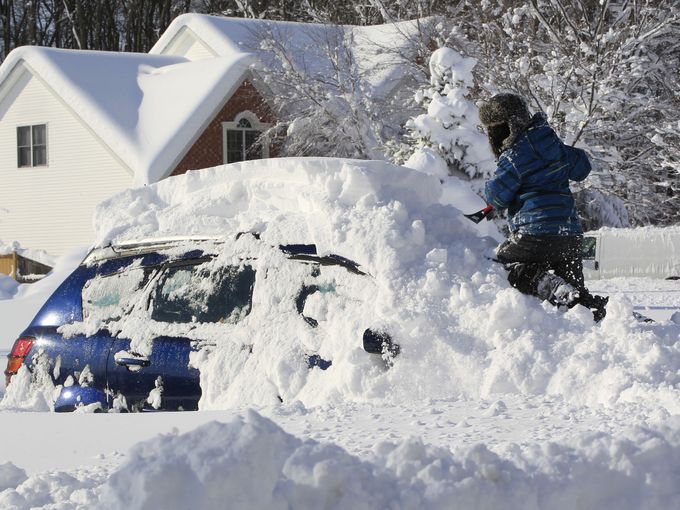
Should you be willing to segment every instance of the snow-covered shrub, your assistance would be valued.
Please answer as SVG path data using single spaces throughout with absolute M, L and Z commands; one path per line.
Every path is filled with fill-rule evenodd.
M 415 102 L 427 111 L 410 119 L 406 124 L 407 134 L 406 142 L 400 145 L 392 144 L 394 161 L 414 167 L 410 159 L 420 160 L 424 152 L 430 159 L 435 152 L 449 169 L 449 173 L 460 171 L 471 177 L 480 176 L 488 176 L 494 167 L 493 160 L 486 137 L 479 129 L 480 124 L 477 107 L 469 97 L 469 91 L 473 84 L 473 69 L 476 64 L 476 59 L 463 57 L 453 49 L 444 47 L 433 52 L 429 60 L 430 84 L 415 93 Z M 441 167 L 441 163 L 434 165 Z

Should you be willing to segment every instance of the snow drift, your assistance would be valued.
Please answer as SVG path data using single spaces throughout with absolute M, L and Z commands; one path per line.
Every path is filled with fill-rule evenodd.
M 129 462 L 111 477 L 103 492 L 101 502 L 109 509 L 167 508 L 223 508 L 227 501 L 230 508 L 267 509 L 370 509 L 531 508 L 568 509 L 579 508 L 660 509 L 677 507 L 680 501 L 675 482 L 680 472 L 680 437 L 667 431 L 666 435 L 645 430 L 636 431 L 633 438 L 615 440 L 603 433 L 584 438 L 576 446 L 550 445 L 503 458 L 481 445 L 456 453 L 411 439 L 397 443 L 383 442 L 376 445 L 368 462 L 360 460 L 336 446 L 295 438 L 264 417 L 252 412 L 227 424 L 212 423 L 180 436 L 163 436 L 139 445 Z
M 266 348 L 249 363 L 258 370 L 249 371 L 233 366 L 233 351 L 223 343 L 198 361 L 202 371 L 203 409 L 265 402 L 253 391 L 222 396 L 228 385 L 222 374 L 237 370 L 244 386 L 257 387 L 273 379 L 289 401 L 299 399 L 308 406 L 340 400 L 443 398 L 455 395 L 484 397 L 495 394 L 559 395 L 571 403 L 592 405 L 631 402 L 658 407 L 666 414 L 680 411 L 677 367 L 680 363 L 680 328 L 674 323 L 641 326 L 631 318 L 632 305 L 623 299 L 612 299 L 606 320 L 595 325 L 590 312 L 580 306 L 564 313 L 508 287 L 503 269 L 486 258 L 491 242 L 453 206 L 440 204 L 442 186 L 436 177 L 379 162 L 294 158 L 247 162 L 194 172 L 142 188 L 127 191 L 102 204 L 97 211 L 98 244 L 149 237 L 183 235 L 220 235 L 239 232 L 258 232 L 265 244 L 316 243 L 320 253 L 336 253 L 356 261 L 370 274 L 375 286 L 369 297 L 358 295 L 363 315 L 386 327 L 403 350 L 389 370 L 362 351 L 357 337 L 347 338 L 345 300 L 328 318 L 319 352 L 332 357 L 333 366 L 325 372 L 307 369 L 304 363 L 283 363 Z M 280 346 L 279 352 L 292 352 L 300 333 L 264 295 L 261 316 L 270 320 L 252 324 L 258 341 Z M 266 328 L 275 322 L 282 327 Z
M 0 300 L 10 299 L 16 294 L 19 284 L 9 276 L 0 273 Z
M 482 509 L 545 509 L 556 510 L 616 508 L 623 510 L 664 510 L 680 506 L 677 484 L 680 461 L 680 439 L 676 428 L 654 431 L 641 427 L 617 439 L 606 433 L 592 433 L 568 444 L 510 445 L 504 454 L 493 453 L 484 444 L 451 450 L 425 444 L 414 438 L 393 442 L 379 441 L 362 460 L 337 446 L 294 437 L 269 420 L 252 411 L 224 423 L 212 422 L 184 434 L 170 433 L 135 445 L 126 463 L 106 475 L 98 471 L 78 470 L 71 472 L 56 471 L 30 475 L 10 463 L 0 465 L 0 507 L 18 510 L 44 508 L 156 509 L 183 510 L 188 508 L 215 509 L 333 509 L 392 510 L 469 508 Z
M 484 444 L 462 446 L 462 433 L 436 447 L 415 438 L 381 443 L 380 427 L 389 414 L 368 421 L 362 433 L 376 442 L 356 456 L 337 446 L 295 437 L 252 410 L 226 423 L 211 423 L 182 435 L 174 433 L 136 444 L 122 466 L 29 474 L 12 463 L 0 465 L 0 507 L 5 508 L 223 508 L 288 508 L 437 509 L 441 508 L 664 509 L 679 507 L 677 485 L 680 457 L 679 414 L 680 325 L 671 321 L 644 326 L 631 319 L 632 305 L 622 298 L 611 299 L 607 319 L 596 325 L 589 311 L 578 307 L 563 313 L 507 286 L 504 270 L 488 260 L 490 224 L 472 225 L 454 205 L 441 203 L 453 200 L 468 213 L 475 200 L 460 181 L 452 179 L 442 185 L 437 177 L 379 162 L 314 159 L 292 159 L 241 163 L 187 174 L 148 187 L 125 191 L 98 208 L 99 244 L 150 237 L 259 232 L 260 240 L 244 235 L 241 243 L 227 244 L 218 257 L 230 258 L 247 252 L 279 268 L 275 287 L 283 295 L 294 293 L 300 280 L 273 247 L 280 243 L 315 243 L 320 253 L 337 253 L 360 263 L 371 283 L 356 286 L 340 271 L 331 277 L 350 291 L 334 303 L 320 298 L 310 305 L 323 323 L 323 334 L 315 337 L 278 305 L 275 293 L 258 295 L 259 316 L 240 331 L 268 349 L 254 349 L 246 364 L 239 365 L 224 330 L 215 330 L 212 350 L 201 349 L 193 361 L 201 367 L 202 409 L 271 405 L 269 387 L 275 383 L 287 403 L 259 409 L 281 409 L 303 423 L 308 408 L 329 413 L 328 422 L 339 419 L 360 420 L 376 404 L 388 409 L 405 408 L 408 417 L 436 411 L 436 400 L 474 403 L 496 394 L 514 394 L 528 407 L 542 406 L 542 440 L 484 440 Z M 402 350 L 390 367 L 362 351 L 351 329 L 369 319 L 388 328 Z M 10 386 L 4 402 L 13 406 L 32 397 L 27 371 Z M 304 344 L 334 361 L 329 370 L 309 369 L 299 358 Z M 503 424 L 522 414 L 495 399 L 484 413 Z M 601 419 L 598 432 L 565 436 L 588 427 L 577 418 L 582 404 Z M 550 413 L 564 414 L 560 443 L 545 443 L 555 427 Z M 469 427 L 463 413 L 454 422 L 442 420 L 442 427 Z M 639 424 L 623 434 L 611 421 Z M 343 405 L 360 409 L 353 414 Z

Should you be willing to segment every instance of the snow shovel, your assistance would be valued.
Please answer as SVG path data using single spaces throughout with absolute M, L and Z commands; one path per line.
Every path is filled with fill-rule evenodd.
M 493 210 L 493 206 L 488 204 L 485 208 L 477 212 L 469 214 L 464 214 L 465 217 L 469 219 L 475 223 L 480 223 L 484 218 L 491 219 L 487 217 Z

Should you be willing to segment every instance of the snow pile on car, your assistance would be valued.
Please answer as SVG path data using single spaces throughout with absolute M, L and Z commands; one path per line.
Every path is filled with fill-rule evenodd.
M 593 405 L 632 402 L 661 408 L 661 414 L 679 412 L 680 330 L 676 324 L 641 325 L 631 318 L 632 306 L 623 299 L 611 299 L 605 321 L 596 325 L 589 310 L 579 306 L 565 313 L 509 287 L 503 268 L 488 259 L 490 242 L 453 206 L 440 204 L 441 186 L 438 178 L 382 162 L 294 158 L 246 162 L 190 173 L 146 187 L 125 191 L 99 206 L 96 221 L 100 245 L 124 240 L 181 235 L 234 235 L 239 232 L 256 232 L 261 239 L 248 236 L 245 249 L 276 264 L 270 248 L 279 244 L 314 243 L 321 254 L 335 253 L 358 262 L 372 277 L 364 290 L 353 290 L 335 305 L 317 302 L 317 307 L 328 311 L 322 334 L 312 338 L 272 296 L 258 296 L 258 315 L 239 335 L 254 334 L 252 353 L 214 333 L 214 347 L 194 360 L 202 371 L 203 409 L 271 402 L 272 390 L 265 397 L 256 390 L 228 393 L 237 377 L 241 389 L 273 386 L 286 401 L 300 399 L 306 406 L 346 399 L 419 399 L 515 393 L 529 395 L 560 395 L 571 403 Z M 376 327 L 389 332 L 402 351 L 390 367 L 361 351 L 362 327 Z M 293 296 L 300 290 L 300 276 L 284 271 L 277 284 L 282 294 Z M 302 358 L 314 352 L 334 363 L 328 370 L 308 369 Z M 356 275 L 338 273 L 331 278 L 335 285 L 351 287 Z M 224 256 L 233 258 L 235 247 L 229 247 Z

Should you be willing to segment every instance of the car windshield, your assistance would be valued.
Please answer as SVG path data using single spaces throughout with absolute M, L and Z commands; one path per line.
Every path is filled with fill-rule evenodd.
M 202 264 L 184 265 L 168 268 L 154 292 L 152 304 L 152 319 L 159 322 L 182 323 L 198 322 L 203 323 L 237 323 L 250 313 L 255 275 L 254 269 L 248 265 L 215 267 L 209 262 Z
M 582 256 L 583 259 L 590 260 L 595 259 L 596 251 L 597 239 L 594 237 L 585 237 L 583 241 L 583 245 Z

